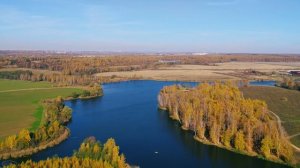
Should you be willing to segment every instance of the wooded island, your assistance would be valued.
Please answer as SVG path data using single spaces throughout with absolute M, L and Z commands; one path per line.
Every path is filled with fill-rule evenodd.
M 285 133 L 279 124 L 269 111 L 265 102 L 259 100 L 245 99 L 237 87 L 230 83 L 216 83 L 210 84 L 207 83 L 201 84 L 194 88 L 186 88 L 179 85 L 168 86 L 163 88 L 160 92 L 158 99 L 160 108 L 168 110 L 170 117 L 180 122 L 183 129 L 194 131 L 196 139 L 202 142 L 211 144 L 249 155 L 256 156 L 262 156 L 269 160 L 291 163 L 294 161 L 293 151 L 287 138 Z

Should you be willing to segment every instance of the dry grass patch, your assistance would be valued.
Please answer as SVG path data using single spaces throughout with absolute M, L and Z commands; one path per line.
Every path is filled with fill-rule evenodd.
M 228 79 L 232 80 L 239 79 L 244 76 L 239 74 L 243 73 L 243 71 L 251 69 L 263 72 L 269 72 L 283 70 L 300 69 L 300 63 L 291 65 L 270 63 L 260 62 L 228 62 L 224 63 L 218 63 L 210 65 L 176 65 L 162 66 L 157 69 L 151 70 L 129 71 L 99 73 L 95 75 L 99 76 L 128 78 L 135 77 L 144 79 L 165 80 L 172 80 L 193 81 L 216 80 L 228 80 Z M 251 78 L 259 78 L 256 76 L 251 76 Z M 266 78 L 265 76 L 260 78 Z
M 167 67 L 162 68 L 164 69 L 168 69 L 187 70 L 242 70 L 251 69 L 263 71 L 281 70 L 300 69 L 300 63 L 298 64 L 289 64 L 291 65 L 285 64 L 276 63 L 254 62 L 227 62 L 225 63 L 218 63 L 211 65 L 178 65 Z
M 134 77 L 139 77 L 143 79 L 165 80 L 174 80 L 191 81 L 212 80 L 220 80 L 237 79 L 239 79 L 231 76 L 220 74 L 214 71 L 206 70 L 143 70 L 141 71 L 136 71 L 118 72 L 114 72 L 100 73 L 96 75 L 101 76 L 114 76 L 126 78 Z

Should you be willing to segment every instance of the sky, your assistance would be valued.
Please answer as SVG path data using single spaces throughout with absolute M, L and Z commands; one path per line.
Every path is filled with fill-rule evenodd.
M 72 51 L 104 51 L 127 52 L 172 52 L 249 53 L 300 53 L 300 0 L 0 0 L 0 50 L 49 50 Z

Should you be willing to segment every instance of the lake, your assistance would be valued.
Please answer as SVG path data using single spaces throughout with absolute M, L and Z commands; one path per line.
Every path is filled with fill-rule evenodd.
M 181 130 L 179 123 L 170 119 L 167 112 L 158 110 L 157 101 L 157 96 L 160 90 L 164 86 L 171 85 L 177 83 L 193 86 L 197 83 L 177 82 L 151 81 L 130 81 L 103 85 L 104 93 L 103 97 L 86 100 L 78 100 L 66 101 L 66 104 L 73 109 L 73 116 L 72 120 L 68 126 L 71 131 L 71 137 L 59 145 L 33 155 L 29 158 L 36 160 L 45 159 L 56 154 L 59 156 L 71 156 L 74 149 L 78 149 L 81 142 L 87 137 L 94 136 L 103 143 L 109 138 L 113 137 L 126 157 L 128 163 L 145 168 L 162 167 L 186 167 L 190 168 L 203 167 L 207 168 L 211 167 L 234 168 L 246 167 L 265 168 L 277 168 L 285 166 L 256 158 L 238 154 L 212 146 L 203 145 L 193 139 L 193 133 Z M 265 82 L 259 82 L 252 85 L 265 85 Z

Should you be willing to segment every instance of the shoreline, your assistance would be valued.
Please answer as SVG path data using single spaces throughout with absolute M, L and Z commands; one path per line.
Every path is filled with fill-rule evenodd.
M 247 156 L 268 161 L 275 163 L 281 164 L 284 165 L 293 167 L 294 166 L 288 163 L 286 163 L 282 161 L 278 160 L 267 159 L 265 158 L 261 155 L 254 153 L 252 154 L 248 152 L 245 152 L 232 149 L 234 148 L 229 148 L 223 145 L 214 144 L 206 140 L 203 140 L 198 138 L 194 136 L 193 137 L 194 139 L 199 142 L 205 145 L 217 147 L 222 149 L 227 150 L 231 152 L 235 152 L 234 153 Z M 184 130 L 182 131 L 193 131 L 188 129 L 186 130 L 182 129 Z
M 296 166 L 290 163 L 287 163 L 280 160 L 274 159 L 268 159 L 256 153 L 250 154 L 252 153 L 247 152 L 239 151 L 232 149 L 234 148 L 229 148 L 223 145 L 217 144 L 212 143 L 206 140 L 198 138 L 194 135 L 193 138 L 196 141 L 204 145 L 212 146 L 226 150 L 231 151 L 229 152 L 234 152 L 234 153 L 243 155 L 260 159 L 284 165 L 292 167 L 294 167 Z M 179 123 L 180 125 L 180 129 L 183 131 L 191 133 L 195 131 L 189 129 L 182 126 L 181 122 L 177 119 L 169 115 L 168 115 L 170 119 L 174 121 Z M 164 112 L 168 112 L 167 108 L 158 106 L 158 109 L 164 111 Z
M 73 98 L 75 97 L 69 97 L 63 98 L 63 101 L 78 100 L 84 100 L 91 99 L 103 96 L 105 94 L 101 94 L 101 95 L 92 96 L 82 97 Z
M 0 159 L 2 160 L 6 160 L 12 158 L 19 158 L 32 155 L 33 154 L 37 153 L 41 151 L 59 144 L 69 138 L 71 132 L 70 132 L 69 128 L 65 127 L 65 129 L 63 133 L 59 136 L 56 138 L 51 140 L 45 144 L 42 144 L 38 146 L 33 148 L 29 148 L 21 150 L 16 150 L 8 153 L 4 153 L 0 154 Z

